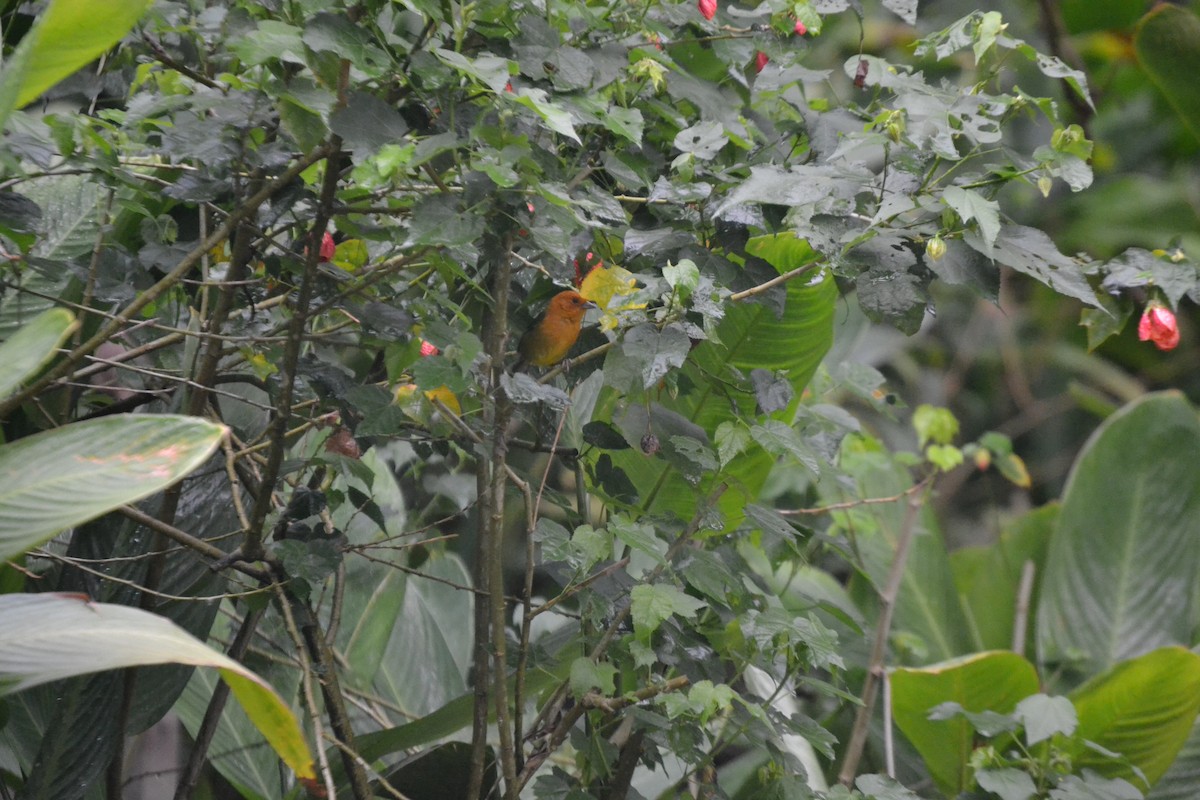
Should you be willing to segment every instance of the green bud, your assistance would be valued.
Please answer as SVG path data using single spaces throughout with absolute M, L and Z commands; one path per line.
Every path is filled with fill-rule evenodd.
M 945 255 L 947 247 L 940 235 L 936 235 L 926 243 L 925 253 L 932 261 L 938 261 Z

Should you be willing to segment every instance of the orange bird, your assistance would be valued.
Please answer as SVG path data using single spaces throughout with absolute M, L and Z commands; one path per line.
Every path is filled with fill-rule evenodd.
M 574 290 L 565 290 L 553 296 L 543 317 L 521 337 L 518 346 L 519 358 L 516 369 L 530 364 L 541 367 L 548 367 L 562 361 L 576 341 L 580 332 L 582 320 L 587 309 L 597 307 L 595 303 L 587 300 Z

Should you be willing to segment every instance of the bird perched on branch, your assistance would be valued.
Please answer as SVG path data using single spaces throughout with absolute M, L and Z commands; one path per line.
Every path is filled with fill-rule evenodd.
M 519 360 L 514 368 L 518 370 L 528 365 L 549 367 L 563 360 L 578 338 L 583 318 L 588 309 L 598 307 L 595 303 L 589 301 L 573 290 L 564 290 L 552 298 L 546 311 L 539 321 L 522 336 L 518 345 Z

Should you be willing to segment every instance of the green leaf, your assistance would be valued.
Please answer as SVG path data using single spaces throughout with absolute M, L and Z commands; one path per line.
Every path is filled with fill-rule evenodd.
M 166 488 L 203 463 L 217 447 L 226 432 L 226 427 L 193 417 L 115 415 L 39 433 L 0 447 L 0 559 L 10 558 L 53 537 L 58 532 Z
M 1018 611 L 1018 591 L 1025 562 L 1030 562 L 1034 579 L 1029 609 L 1038 608 L 1040 580 L 1050 537 L 1057 522 L 1059 507 L 1055 504 L 1036 509 L 1005 525 L 997 542 L 987 546 L 957 548 L 949 556 L 955 584 L 966 613 L 976 650 L 1015 648 L 1012 640 L 1015 621 Z M 1034 632 L 1027 633 L 1028 645 L 1032 651 Z M 1026 645 L 1018 643 L 1015 647 L 1022 650 Z
M 277 20 L 265 19 L 258 21 L 256 29 L 230 45 L 230 50 L 248 65 L 259 65 L 274 60 L 300 65 L 304 64 L 305 49 L 302 37 L 303 32 L 300 28 Z
M 781 421 L 768 419 L 763 424 L 751 426 L 749 433 L 752 439 L 763 447 L 765 451 L 775 456 L 790 456 L 814 474 L 819 474 L 819 464 L 815 455 L 795 430 Z
M 1139 23 L 1134 36 L 1134 47 L 1139 62 L 1193 135 L 1200 140 L 1200 85 L 1193 79 L 1200 71 L 1200 21 L 1192 10 L 1164 3 L 1152 9 Z
M 920 800 L 918 795 L 908 789 L 893 779 L 882 775 L 869 774 L 860 776 L 855 781 L 856 788 L 873 800 Z
M 1065 488 L 1061 516 L 1047 556 L 1037 621 L 1039 660 L 1046 665 L 1072 666 L 1089 676 L 1115 663 L 1169 644 L 1189 645 L 1200 621 L 1195 602 L 1195 577 L 1200 567 L 1200 474 L 1192 466 L 1192 457 L 1200 448 L 1200 423 L 1192 406 L 1175 392 L 1145 395 L 1109 418 L 1089 439 L 1075 465 Z
M 617 539 L 635 551 L 648 555 L 658 564 L 665 563 L 663 558 L 667 549 L 667 543 L 657 536 L 654 527 L 648 524 L 637 522 L 623 515 L 616 515 L 609 521 L 608 530 Z
M 562 106 L 547 99 L 547 93 L 542 89 L 522 88 L 517 96 L 513 98 L 517 103 L 531 109 L 544 120 L 550 129 L 571 139 L 577 143 L 582 143 L 575 129 L 571 114 Z
M 1187 740 L 1167 771 L 1155 785 L 1147 796 L 1147 800 L 1191 800 L 1200 795 L 1200 721 L 1194 724 Z
M 1069 736 L 1076 730 L 1078 723 L 1077 715 L 1074 707 L 1068 699 L 1060 696 L 1054 697 L 1039 693 L 1023 699 L 1016 707 L 1014 715 L 1020 721 L 1024 728 L 1026 744 L 1032 746 L 1057 734 Z
M 975 190 L 954 186 L 947 186 L 941 198 L 959 217 L 965 223 L 973 219 L 977 222 L 984 241 L 989 247 L 993 246 L 1000 231 L 999 205 L 996 201 L 986 199 Z
M 74 73 L 114 46 L 131 29 L 150 7 L 152 0 L 109 0 L 98 15 L 95 3 L 90 0 L 52 0 L 17 47 L 17 51 L 5 61 L 4 69 L 0 76 L 0 128 L 14 107 L 25 106 L 58 82 Z
M 1090 306 L 1099 305 L 1094 292 L 1084 277 L 1084 265 L 1062 254 L 1046 233 L 1035 228 L 1003 223 L 993 247 L 972 230 L 964 233 L 964 241 L 984 255 L 1003 265 L 1028 275 L 1043 283 L 1063 295 L 1077 299 Z
M 635 631 L 640 639 L 647 639 L 667 619 L 675 615 L 690 617 L 706 606 L 706 602 L 691 597 L 675 587 L 668 584 L 640 584 L 632 588 L 631 595 L 631 610 Z
M 635 146 L 640 146 L 643 138 L 645 122 L 641 111 L 635 108 L 630 109 L 613 105 L 601 117 L 603 124 L 609 131 L 627 140 Z
M 58 347 L 78 326 L 73 314 L 66 309 L 52 308 L 42 313 L 26 324 L 0 345 L 0 363 L 5 365 L 0 374 L 0 399 L 9 395 L 24 380 L 30 377 L 53 357 Z
M 294 714 L 268 684 L 241 664 L 210 648 L 164 618 L 136 608 L 119 605 L 91 602 L 81 595 L 47 593 L 35 595 L 19 594 L 0 596 L 0 643 L 0 694 L 8 694 L 54 680 L 124 667 L 175 663 L 218 669 L 236 698 L 282 759 L 303 779 L 315 779 L 313 760 Z
M 1037 789 L 1031 776 L 1025 771 L 1013 768 L 979 770 L 975 776 L 980 788 L 997 795 L 1003 800 L 1029 800 L 1036 795 Z
M 596 663 L 586 657 L 580 657 L 571 662 L 570 675 L 570 685 L 572 693 L 576 698 L 581 697 L 588 692 L 595 689 L 603 694 L 610 695 L 615 691 L 615 684 L 616 668 L 610 663 Z
M 1182 647 L 1166 647 L 1121 663 L 1079 687 L 1069 695 L 1079 712 L 1078 736 L 1122 755 L 1123 761 L 1111 759 L 1080 745 L 1072 756 L 1078 767 L 1089 767 L 1110 778 L 1121 778 L 1141 783 L 1132 768 L 1141 769 L 1151 786 L 1164 774 L 1187 739 L 1200 712 L 1200 656 Z
M 943 703 L 954 702 L 968 712 L 1010 713 L 1021 700 L 1037 692 L 1039 688 L 1038 676 L 1032 664 L 1016 653 L 998 651 L 972 655 L 918 669 L 904 668 L 893 670 L 890 677 L 893 714 L 897 725 L 921 755 L 938 787 L 948 796 L 954 796 L 969 787 L 970 778 L 968 760 L 974 745 L 974 733 L 968 720 L 959 717 L 943 720 L 929 720 L 929 710 Z
M 641 388 L 648 388 L 656 385 L 671 369 L 682 366 L 691 348 L 691 343 L 685 332 L 676 326 L 668 326 L 659 331 L 654 325 L 644 324 L 631 329 L 626 334 L 622 344 L 621 351 L 637 369 Z

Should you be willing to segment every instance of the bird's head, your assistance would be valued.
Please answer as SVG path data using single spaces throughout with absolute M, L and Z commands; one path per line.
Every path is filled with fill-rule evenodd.
M 565 290 L 554 296 L 550 302 L 548 314 L 572 321 L 580 321 L 589 308 L 597 308 L 596 303 L 589 301 L 573 290 Z

